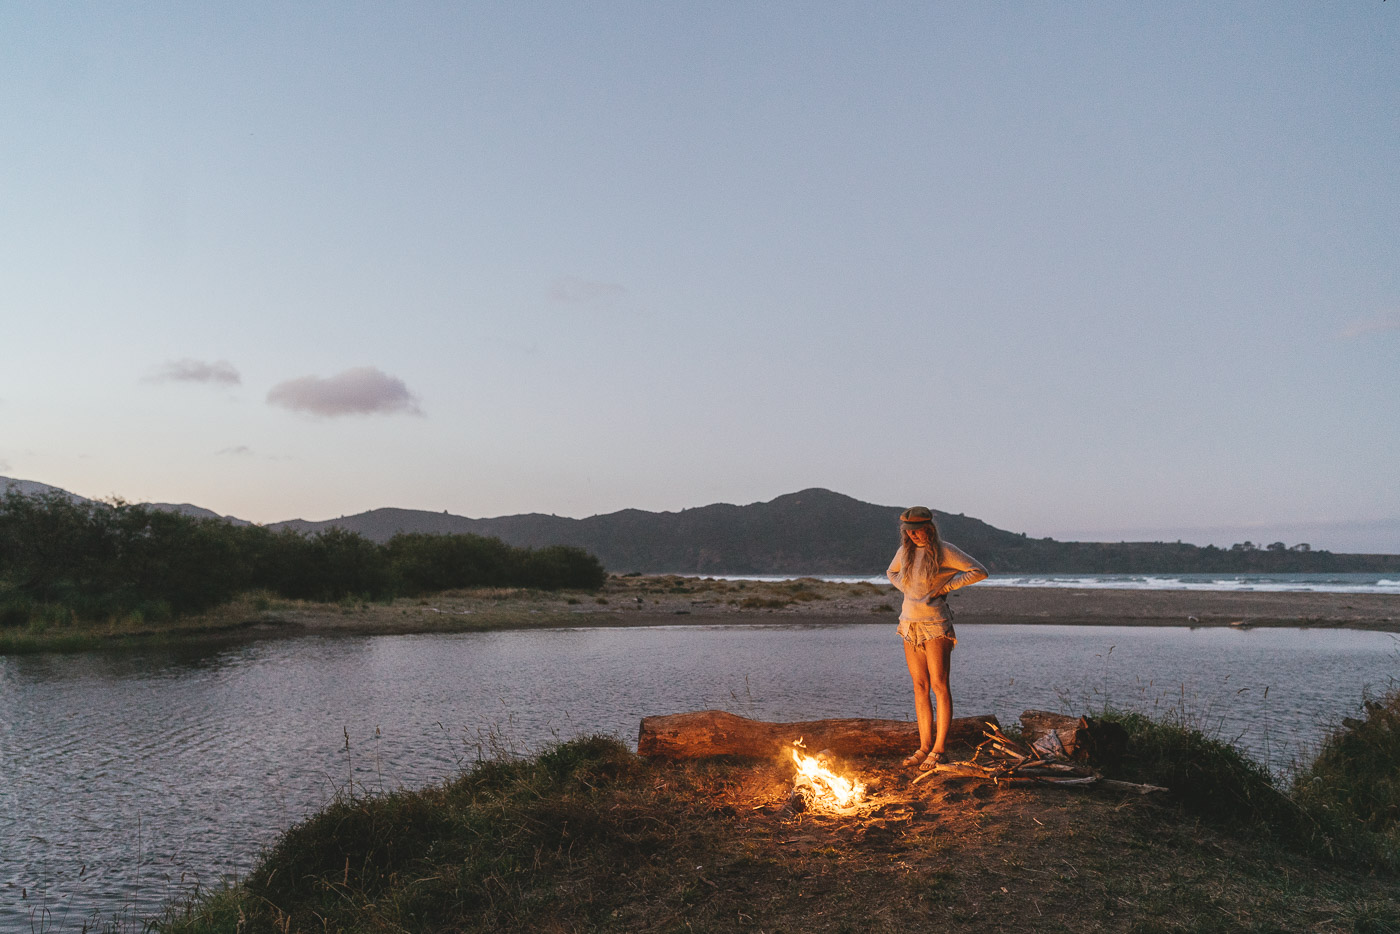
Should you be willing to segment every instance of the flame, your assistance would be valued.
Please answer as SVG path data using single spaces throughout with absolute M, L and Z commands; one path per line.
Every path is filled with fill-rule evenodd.
M 859 804 L 862 800 L 866 787 L 863 783 L 835 773 L 817 759 L 799 751 L 803 746 L 803 739 L 795 740 L 791 752 L 792 758 L 797 767 L 796 784 L 808 784 L 814 792 L 812 796 L 816 805 L 832 809 L 847 809 Z

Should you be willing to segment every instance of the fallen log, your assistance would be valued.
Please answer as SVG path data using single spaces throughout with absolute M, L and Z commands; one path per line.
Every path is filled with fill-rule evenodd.
M 641 720 L 638 737 L 638 755 L 682 759 L 729 755 L 758 758 L 772 757 L 801 737 L 808 750 L 829 750 L 838 755 L 908 755 L 920 746 L 916 722 L 874 719 L 832 719 L 787 723 L 758 721 L 715 710 L 646 717 Z M 948 745 L 970 745 L 979 741 L 988 724 L 998 724 L 995 716 L 953 718 L 948 735 Z

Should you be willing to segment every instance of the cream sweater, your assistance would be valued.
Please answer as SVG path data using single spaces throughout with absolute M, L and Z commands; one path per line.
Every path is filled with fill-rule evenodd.
M 943 561 L 941 565 L 935 562 L 930 547 L 915 548 L 911 567 L 901 567 L 903 549 L 898 550 L 887 571 L 887 576 L 891 582 L 904 596 L 900 617 L 900 622 L 946 622 L 953 617 L 946 603 L 946 593 L 977 582 L 989 576 L 983 566 L 956 546 L 944 541 L 942 547 Z

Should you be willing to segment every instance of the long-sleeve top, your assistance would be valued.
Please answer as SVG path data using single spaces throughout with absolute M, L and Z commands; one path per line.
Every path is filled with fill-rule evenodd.
M 887 575 L 891 582 L 904 596 L 900 615 L 901 631 L 908 622 L 948 622 L 953 617 L 946 604 L 946 594 L 953 590 L 978 582 L 989 575 L 983 566 L 956 546 L 945 541 L 941 543 L 942 559 L 941 566 L 935 559 L 929 547 L 915 547 L 911 567 L 901 567 L 903 548 L 897 552 L 887 571 Z

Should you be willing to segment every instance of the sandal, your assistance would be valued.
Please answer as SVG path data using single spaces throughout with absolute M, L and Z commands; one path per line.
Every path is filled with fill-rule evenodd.
M 926 759 L 930 755 L 929 751 L 921 748 L 903 760 L 901 766 L 905 768 L 912 768 L 921 765 Z
M 936 771 L 938 766 L 947 761 L 945 752 L 930 752 L 918 767 L 921 772 Z

